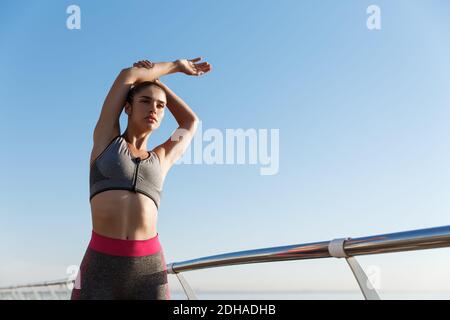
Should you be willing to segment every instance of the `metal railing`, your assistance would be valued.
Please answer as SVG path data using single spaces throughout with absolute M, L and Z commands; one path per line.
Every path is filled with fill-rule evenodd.
M 450 247 L 450 226 L 445 226 L 386 234 L 355 238 L 342 238 L 325 241 L 266 248 L 227 253 L 167 264 L 167 272 L 177 277 L 188 299 L 197 299 L 196 295 L 182 274 L 183 272 L 209 268 L 255 263 L 322 258 L 344 258 L 353 273 L 365 299 L 374 300 L 381 298 L 371 284 L 366 274 L 354 256 L 428 249 Z M 38 287 L 53 287 L 64 286 L 75 281 L 73 279 L 6 287 L 0 288 L 0 299 L 4 297 L 21 298 L 27 298 L 24 290 L 29 289 L 39 294 Z M 57 290 L 52 289 L 50 297 L 58 297 Z

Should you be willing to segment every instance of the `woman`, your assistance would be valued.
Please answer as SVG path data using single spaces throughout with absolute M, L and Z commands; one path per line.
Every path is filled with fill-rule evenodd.
M 162 247 L 159 242 L 156 223 L 164 179 L 172 165 L 183 155 L 190 143 L 198 125 L 198 118 L 188 105 L 158 79 L 162 76 L 178 72 L 194 76 L 199 76 L 212 70 L 208 62 L 199 62 L 202 58 L 188 60 L 183 59 L 172 62 L 152 63 L 147 60 L 136 63 L 130 68 L 123 69 L 116 79 L 106 98 L 93 134 L 94 143 L 91 155 L 90 168 L 90 201 L 93 227 L 90 242 L 83 258 L 71 296 L 72 300 L 83 299 L 170 299 L 167 277 L 167 271 Z M 150 136 L 160 125 L 164 117 L 166 105 L 180 126 L 170 138 L 149 152 L 145 149 Z M 128 124 L 124 133 L 120 135 L 119 117 L 124 106 L 128 117 Z

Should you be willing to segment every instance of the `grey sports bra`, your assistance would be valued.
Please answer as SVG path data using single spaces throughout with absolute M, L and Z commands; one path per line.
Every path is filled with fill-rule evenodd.
M 138 157 L 134 157 L 129 150 L 127 143 L 123 136 L 119 135 L 113 139 L 100 155 L 95 159 L 90 168 L 90 200 L 97 194 L 109 190 L 127 190 L 141 193 L 152 199 L 155 203 L 157 208 L 159 207 L 163 184 L 161 170 L 161 166 L 158 155 L 154 151 L 149 152 L 149 157 L 143 160 Z

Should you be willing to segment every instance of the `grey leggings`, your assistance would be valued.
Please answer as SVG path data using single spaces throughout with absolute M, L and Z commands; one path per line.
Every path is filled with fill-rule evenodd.
M 147 255 L 135 256 L 113 255 L 109 253 L 97 251 L 104 249 L 104 244 L 99 246 L 92 245 L 92 240 L 84 255 L 74 287 L 71 294 L 71 300 L 105 300 L 103 299 L 113 300 L 117 299 L 126 300 L 144 299 L 149 300 L 170 300 L 170 295 L 168 284 L 166 266 L 162 246 L 158 251 Z M 114 239 L 103 237 L 103 240 L 110 241 L 118 241 L 126 246 L 134 241 Z M 105 243 L 113 250 L 116 250 L 109 243 Z M 158 239 L 153 238 L 152 242 Z M 144 239 L 142 242 L 149 241 Z M 99 237 L 96 233 L 94 236 Z

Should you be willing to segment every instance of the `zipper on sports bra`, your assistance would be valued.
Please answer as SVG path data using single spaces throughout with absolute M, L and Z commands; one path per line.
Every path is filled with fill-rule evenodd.
M 141 161 L 141 159 L 139 158 L 136 159 L 137 163 L 135 169 L 134 185 L 134 190 L 136 191 L 137 178 L 139 166 Z

